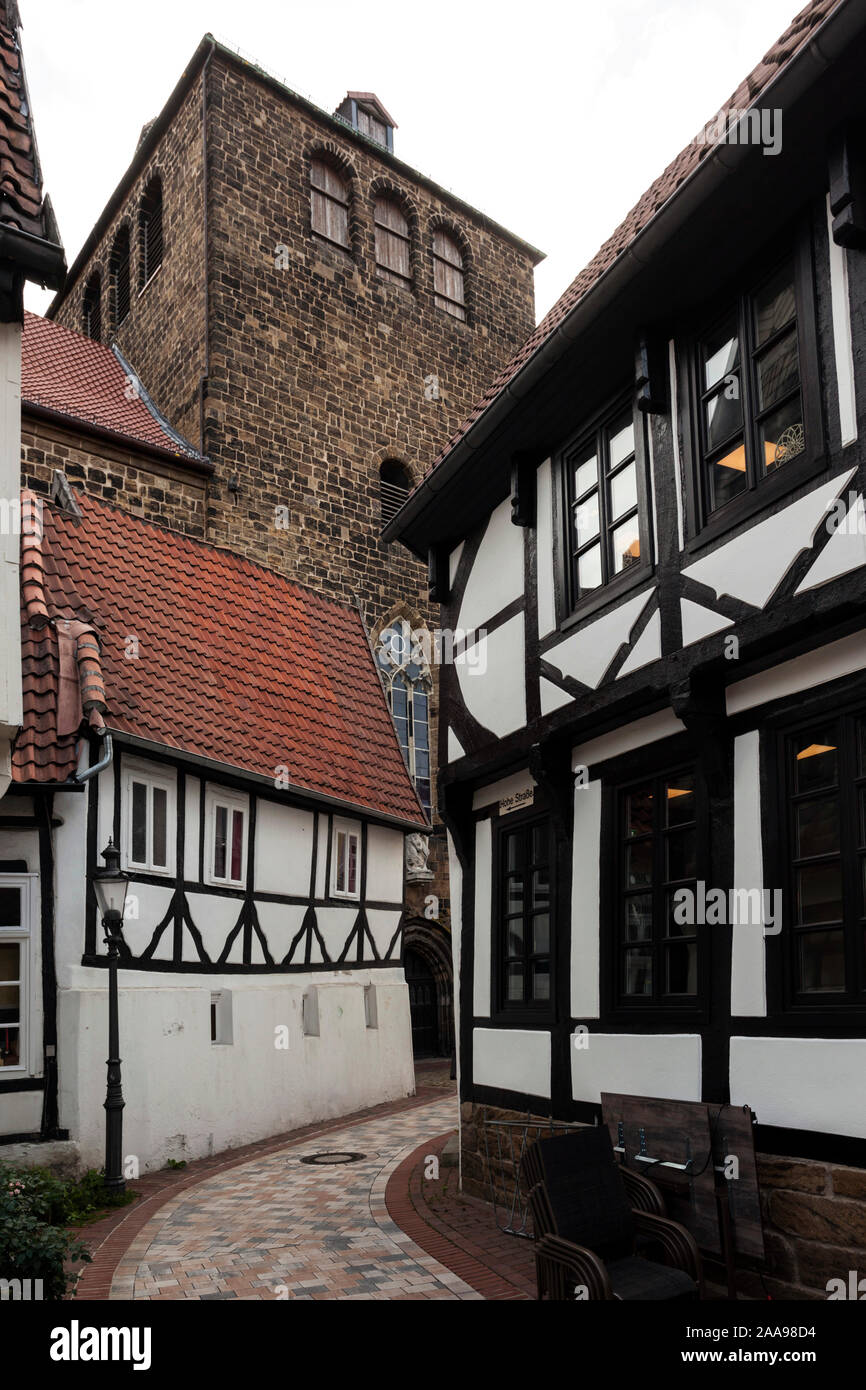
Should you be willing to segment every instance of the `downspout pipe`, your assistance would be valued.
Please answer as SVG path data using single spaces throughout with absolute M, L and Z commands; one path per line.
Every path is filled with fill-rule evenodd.
M 104 752 L 101 760 L 82 772 L 77 772 L 71 780 L 77 784 L 82 784 L 90 780 L 101 771 L 111 765 L 113 758 L 113 742 L 111 733 L 107 728 L 103 727 L 96 731 L 98 737 L 104 741 Z

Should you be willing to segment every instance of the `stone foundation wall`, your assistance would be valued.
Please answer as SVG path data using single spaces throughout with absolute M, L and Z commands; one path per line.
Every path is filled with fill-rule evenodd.
M 738 1261 L 737 1284 L 740 1295 L 753 1299 L 827 1300 L 829 1280 L 841 1279 L 847 1288 L 852 1270 L 863 1282 L 862 1295 L 866 1299 L 866 1169 L 759 1153 L 757 1158 L 766 1254 L 764 1265 L 744 1258 Z M 526 1123 L 526 1113 L 463 1102 L 461 1106 L 461 1152 L 463 1191 L 491 1203 L 495 1185 L 497 1203 L 510 1206 L 513 1195 L 521 1132 L 513 1129 L 511 1146 L 503 1139 L 501 1149 L 494 1130 L 488 1130 L 486 1147 L 484 1120 Z M 708 1281 L 724 1287 L 724 1270 L 716 1260 L 705 1260 Z M 529 1141 L 549 1130 L 550 1119 L 530 1115 Z

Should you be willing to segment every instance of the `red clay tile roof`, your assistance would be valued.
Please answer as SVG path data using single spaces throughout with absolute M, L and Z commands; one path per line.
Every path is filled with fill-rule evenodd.
M 28 103 L 20 48 L 17 39 L 19 20 L 15 0 L 0 0 L 0 221 L 43 239 L 56 240 L 56 233 L 49 205 L 43 200 L 41 176 Z
M 111 729 L 273 780 L 285 766 L 289 785 L 421 826 L 425 820 L 405 766 L 360 615 L 235 554 L 157 527 L 85 494 L 76 494 L 82 518 L 44 504 L 42 545 L 25 536 L 22 559 L 25 724 L 13 753 L 14 780 L 63 781 L 75 770 L 75 737 L 56 734 L 63 634 L 86 638 L 76 651 L 83 682 L 94 678 L 86 640 L 91 625 L 99 633 L 106 708 L 103 721 Z M 128 660 L 129 638 L 138 639 L 138 658 Z M 90 722 L 100 722 L 99 701 Z M 83 626 L 64 630 L 64 619 Z
M 47 319 L 25 311 L 22 356 L 22 402 L 49 409 L 77 421 L 125 436 L 132 441 L 170 452 L 180 458 L 201 460 L 201 455 L 161 418 L 134 373 L 127 373 L 124 365 L 110 348 Z
M 712 150 L 712 142 L 692 142 L 670 163 L 551 309 L 523 345 L 502 370 L 431 466 L 430 472 L 447 456 L 584 296 L 588 293 L 643 228 Z M 747 109 L 829 14 L 846 0 L 810 0 L 747 78 L 742 82 L 717 114 Z

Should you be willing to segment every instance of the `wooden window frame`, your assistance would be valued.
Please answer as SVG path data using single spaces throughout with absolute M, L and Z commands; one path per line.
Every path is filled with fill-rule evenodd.
M 379 277 L 406 290 L 412 291 L 414 283 L 413 264 L 413 239 L 411 221 L 399 196 L 385 191 L 375 194 L 373 211 L 375 264 Z M 380 259 L 380 245 L 379 230 L 389 238 L 393 238 L 405 244 L 407 262 L 409 269 L 407 276 Z M 397 209 L 405 223 L 406 231 L 402 232 L 379 220 L 378 211 L 381 203 L 386 204 Z
M 177 810 L 177 780 L 170 773 L 143 763 L 124 758 L 121 806 L 121 839 L 123 865 L 132 873 L 152 874 L 168 878 L 175 876 Z M 147 853 L 143 861 L 136 860 L 133 855 L 133 783 L 144 784 L 147 789 L 147 822 L 146 829 Z M 153 792 L 156 788 L 166 793 L 166 864 L 156 864 L 153 853 Z
M 206 810 L 205 882 L 213 886 L 236 888 L 244 888 L 246 884 L 248 856 L 249 818 L 250 812 L 248 797 L 223 788 L 209 785 L 206 790 Z M 243 818 L 241 840 L 241 859 L 240 873 L 237 878 L 231 874 L 231 840 L 227 837 L 226 860 L 226 873 L 223 877 L 216 873 L 216 830 L 217 812 L 220 807 L 228 811 L 227 828 L 235 812 L 240 812 Z
M 310 158 L 309 179 L 310 230 L 313 235 L 320 238 L 328 244 L 351 254 L 352 248 L 351 213 L 352 207 L 352 177 L 336 160 L 330 159 L 321 154 L 315 154 Z M 345 209 L 346 237 L 345 241 L 334 237 L 317 225 L 314 212 L 316 195 L 327 202 Z M 328 189 L 323 188 L 313 181 L 314 169 L 316 165 L 321 165 L 337 178 L 342 186 L 344 197 L 339 197 Z
M 433 232 L 432 254 L 434 273 L 434 303 L 436 308 L 461 322 L 468 322 L 466 257 L 460 241 L 447 227 L 438 227 Z M 455 300 L 451 296 L 443 294 L 436 286 L 436 276 L 437 268 L 440 264 L 452 271 L 456 270 L 460 272 L 463 295 L 462 301 Z M 436 239 L 437 235 L 447 239 L 456 249 L 460 258 L 459 265 L 442 256 L 436 249 Z
M 810 228 L 802 226 L 776 241 L 773 251 L 757 260 L 721 295 L 717 296 L 685 334 L 680 400 L 688 405 L 690 419 L 683 421 L 682 435 L 685 447 L 687 550 L 696 550 L 761 512 L 824 470 L 827 463 L 821 403 L 821 380 L 817 341 L 813 249 Z M 761 286 L 788 263 L 793 265 L 800 384 L 806 449 L 788 464 L 761 476 L 757 467 L 758 416 L 772 412 L 755 410 L 754 362 L 756 354 L 750 308 Z M 740 362 L 747 489 L 713 512 L 709 507 L 709 484 L 702 442 L 702 401 L 707 392 L 701 390 L 700 346 L 710 331 L 734 312 L 741 346 Z M 759 350 L 766 353 L 766 343 Z
M 109 287 L 111 330 L 115 335 L 130 315 L 132 302 L 132 238 L 128 222 L 119 228 L 113 240 L 109 258 Z M 126 301 L 125 310 L 121 315 L 121 271 L 126 281 Z M 125 240 L 125 253 L 121 249 Z
M 331 872 L 330 893 L 332 898 L 358 902 L 361 898 L 363 840 L 361 822 L 335 817 L 332 824 L 331 861 Z M 347 857 L 345 866 L 348 870 L 348 852 L 353 839 L 356 843 L 356 859 L 355 890 L 337 888 L 340 869 L 339 843 L 341 834 L 346 836 L 346 849 Z
M 540 1023 L 551 1022 L 556 1012 L 557 967 L 557 898 L 554 824 L 550 811 L 534 806 L 522 812 L 514 812 L 494 820 L 492 843 L 492 914 L 491 918 L 492 1020 L 512 1023 L 516 1020 L 530 1020 Z M 546 827 L 548 840 L 549 899 L 547 913 L 549 920 L 549 951 L 538 953 L 524 950 L 521 958 L 524 963 L 524 997 L 523 1001 L 507 999 L 506 966 L 510 958 L 506 949 L 505 885 L 508 874 L 505 857 L 505 840 L 509 834 L 517 832 L 531 837 L 533 829 L 542 825 Z M 528 998 L 530 972 L 528 967 L 534 959 L 546 959 L 549 964 L 549 997 L 546 1001 Z M 523 933 L 526 944 L 526 926 L 533 913 L 528 909 L 524 883 Z M 523 873 L 526 878 L 540 862 L 529 858 Z
M 555 455 L 555 471 L 557 476 L 555 530 L 555 561 L 558 629 L 567 630 L 597 610 L 612 603 L 646 580 L 653 572 L 652 492 L 649 477 L 649 455 L 646 418 L 638 409 L 632 391 L 623 391 L 611 400 L 582 426 Z M 574 509 L 578 503 L 573 494 L 572 461 L 594 438 L 597 446 L 612 422 L 630 408 L 634 427 L 637 500 L 641 554 L 638 563 L 606 579 L 596 588 L 579 595 L 576 589 L 576 565 L 572 540 Z M 618 518 L 615 524 L 608 519 L 609 504 L 605 495 L 603 513 L 600 517 L 599 535 L 608 536 L 630 513 Z M 599 495 L 606 491 L 608 478 L 599 481 Z M 609 567 L 609 557 L 604 557 L 603 576 Z M 616 467 L 616 472 L 629 465 L 623 464 Z

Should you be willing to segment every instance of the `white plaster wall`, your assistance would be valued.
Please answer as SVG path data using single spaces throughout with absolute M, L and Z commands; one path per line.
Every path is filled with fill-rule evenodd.
M 763 890 L 763 873 L 760 773 L 760 736 L 758 731 L 752 731 L 734 741 L 734 885 L 739 888 Z M 766 1016 L 766 994 L 765 935 L 761 927 L 747 923 L 736 923 L 732 928 L 731 1010 L 734 1016 Z M 725 930 L 717 927 L 710 930 Z
M 333 971 L 281 977 L 207 976 L 192 982 L 188 976 L 120 974 L 120 1026 L 124 1095 L 124 1153 L 138 1155 L 142 1170 L 163 1167 L 169 1157 L 192 1159 L 410 1094 L 414 1089 L 408 993 L 401 968 L 351 972 Z M 103 1159 L 107 1000 L 104 973 L 79 967 L 73 983 L 59 993 L 61 1123 L 80 1144 L 84 1163 L 97 1167 Z M 232 991 L 233 1044 L 215 1046 L 210 1043 L 210 994 L 220 988 Z M 320 1036 L 304 1037 L 302 1030 L 302 995 L 307 988 L 318 989 Z M 364 986 L 376 986 L 378 1028 L 365 1027 Z M 275 1030 L 281 1025 L 288 1026 L 289 1050 L 275 1048 Z
M 615 610 L 587 623 L 578 630 L 544 653 L 544 659 L 563 674 L 595 689 L 598 685 L 621 645 L 629 640 L 631 630 L 655 591 L 654 587 L 622 603 Z
M 837 679 L 866 667 L 866 631 L 861 631 L 826 645 L 816 650 L 773 667 L 766 671 L 731 685 L 726 691 L 726 709 L 729 716 Z
M 508 497 L 491 514 L 464 591 L 457 626 L 465 632 L 481 627 L 510 603 L 521 596 L 524 590 L 524 531 L 511 523 L 511 501 Z
M 595 1018 L 599 1016 L 600 862 L 602 786 L 599 780 L 582 786 L 576 783 L 574 791 L 574 819 L 571 918 L 571 1013 L 576 1018 Z
M 327 815 L 320 813 L 319 822 L 318 843 L 316 873 L 316 897 L 320 899 L 326 896 L 327 888 L 326 882 L 328 859 L 329 820 Z
M 850 295 L 846 249 L 835 242 L 832 232 L 833 217 L 828 193 L 827 202 L 830 278 L 835 366 L 839 407 L 841 442 L 844 447 L 857 440 L 857 421 L 854 366 L 850 311 Z
M 554 570 L 553 551 L 554 547 L 553 526 L 553 489 L 551 460 L 547 459 L 539 467 L 537 473 L 537 492 L 536 503 L 537 525 L 537 601 L 539 636 L 543 638 L 556 629 Z
M 621 754 L 671 736 L 684 730 L 685 726 L 670 710 L 664 710 L 635 721 L 576 747 L 572 751 L 572 768 L 589 767 Z
M 31 1134 L 38 1133 L 41 1125 L 43 1094 L 42 1090 L 38 1091 L 5 1093 L 0 1096 L 0 1135 Z M 3 1150 L 0 1148 L 0 1162 L 3 1158 Z
M 551 1041 L 549 1032 L 533 1031 L 518 1029 L 493 1029 L 475 1028 L 473 1032 L 473 1082 L 477 1084 L 547 1098 L 551 1096 Z
M 458 658 L 455 663 L 461 694 L 467 709 L 483 726 L 500 738 L 526 725 L 524 615 L 519 613 L 494 630 L 471 649 L 465 658 Z
M 747 1037 L 732 1036 L 730 1046 L 730 1088 L 732 1105 L 748 1105 L 755 1111 L 760 1124 L 817 1131 L 866 1138 L 866 1039 L 846 1039 Z
M 605 1034 L 591 1031 L 579 1040 L 588 1046 L 571 1046 L 572 1089 L 575 1100 L 599 1103 L 601 1091 L 697 1102 L 701 1097 L 701 1040 L 699 1035 Z
M 401 831 L 370 824 L 367 834 L 367 866 L 366 895 L 368 900 L 395 903 L 402 903 L 403 895 L 404 861 L 404 838 Z
M 477 822 L 475 834 L 475 891 L 474 914 L 474 963 L 473 986 L 474 1011 L 476 1016 L 489 1016 L 491 1011 L 490 989 L 491 985 L 492 882 L 492 822 L 488 819 Z
M 257 803 L 256 826 L 255 887 L 257 891 L 297 896 L 309 895 L 312 858 L 314 819 L 312 813 L 259 798 Z
M 184 833 L 184 875 L 187 880 L 197 880 L 199 872 L 200 798 L 200 779 L 193 777 L 186 778 Z
M 281 962 L 286 956 L 297 933 L 301 928 L 306 911 L 304 906 L 296 904 L 287 904 L 256 901 L 256 910 L 260 926 L 268 942 L 271 955 L 275 962 Z M 301 950 L 300 963 L 303 963 L 303 954 Z
M 133 954 L 137 956 L 147 947 L 156 926 L 163 918 L 172 900 L 174 884 L 168 883 L 164 886 L 132 883 L 126 901 L 123 924 L 123 935 Z M 162 937 L 156 955 L 158 959 L 171 958 L 173 946 L 173 925 L 169 924 Z M 98 947 L 100 954 L 105 952 L 100 933 L 98 937 Z
M 59 984 L 68 978 L 70 970 L 79 962 L 85 946 L 86 852 L 87 809 L 91 792 L 88 784 L 84 791 L 58 795 L 55 799 L 55 814 L 61 817 L 64 823 L 54 831 L 55 869 L 55 956 Z

